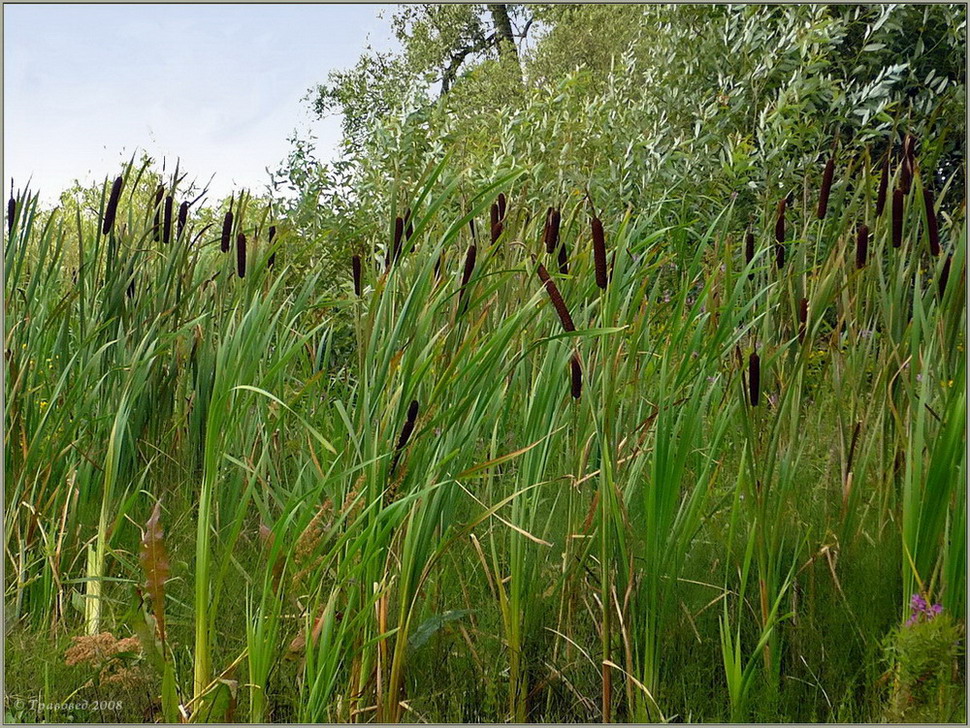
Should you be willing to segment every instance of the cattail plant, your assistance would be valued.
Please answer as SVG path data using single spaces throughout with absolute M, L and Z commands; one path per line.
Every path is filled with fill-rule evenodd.
M 189 206 L 188 201 L 184 201 L 180 206 L 177 218 L 177 238 L 181 238 L 186 225 Z
M 915 167 L 915 137 L 911 134 L 907 133 L 903 142 L 903 151 L 901 163 L 900 180 L 900 185 L 904 194 L 909 194 Z
M 505 193 L 500 193 L 497 198 L 498 212 L 498 217 L 499 221 L 504 221 L 506 215 L 506 211 L 507 199 Z
M 745 239 L 745 258 L 746 266 L 750 266 L 755 256 L 755 235 L 748 229 Z M 754 279 L 754 273 L 750 272 L 748 275 L 750 281 Z
M 760 400 L 760 357 L 756 352 L 752 352 L 749 357 L 749 393 L 750 403 L 752 407 L 758 407 Z
M 244 278 L 246 271 L 246 237 L 241 231 L 237 237 L 236 243 L 237 261 L 237 273 L 240 278 Z
M 798 338 L 800 343 L 804 342 L 807 327 L 808 309 L 808 299 L 804 297 L 800 299 L 798 307 Z
M 605 242 L 604 232 L 602 222 L 598 217 L 594 216 L 591 224 L 593 244 L 595 275 L 596 285 L 602 290 L 606 290 L 608 281 Z
M 221 251 L 225 253 L 229 251 L 230 247 L 232 226 L 233 224 L 233 214 L 231 210 L 232 204 L 232 199 L 230 202 L 230 210 L 226 212 L 223 223 L 221 239 Z
M 170 243 L 171 239 L 172 218 L 173 208 L 173 197 L 170 195 L 166 197 L 164 205 L 163 232 L 163 240 L 165 244 Z
M 276 225 L 270 226 L 268 234 L 268 245 L 271 247 L 276 234 Z M 270 255 L 268 259 L 267 264 L 268 268 L 272 269 L 275 265 L 276 254 L 275 249 Z
M 473 242 L 468 249 L 466 255 L 459 293 L 458 306 L 459 304 L 459 312 L 464 312 L 466 304 L 464 300 L 467 285 L 473 272 L 476 260 L 477 248 Z
M 493 203 L 490 209 L 490 231 L 492 245 L 496 242 L 500 236 L 504 228 L 502 210 L 504 196 L 500 195 L 499 199 L 501 203 Z
M 834 155 L 828 159 L 824 169 L 818 204 L 817 215 L 818 219 L 823 220 L 826 215 L 829 197 L 833 180 L 835 162 Z
M 123 180 L 122 176 L 118 176 L 113 183 L 112 188 L 105 212 L 102 229 L 102 234 L 107 235 L 113 227 L 115 220 L 121 192 L 123 184 Z
M 934 206 L 934 196 L 932 190 L 927 187 L 923 187 L 923 196 L 926 214 L 927 230 L 929 239 L 930 253 L 934 256 L 939 256 L 941 251 L 939 239 L 939 228 Z
M 355 296 L 360 297 L 362 292 L 361 280 L 362 270 L 360 255 L 355 254 L 352 258 L 352 273 Z
M 159 185 L 156 190 L 154 205 L 154 212 L 153 233 L 155 241 L 160 241 L 161 239 L 162 228 L 161 224 L 162 204 L 164 193 L 164 185 Z
M 897 188 L 893 193 L 892 216 L 892 245 L 897 248 L 900 247 L 902 240 L 902 233 L 903 223 L 905 194 L 903 189 Z
M 558 252 L 558 264 L 559 270 L 562 275 L 568 275 L 568 252 L 565 240 L 559 245 Z
M 402 217 L 398 216 L 395 220 L 394 236 L 393 243 L 393 249 L 392 253 L 393 258 L 393 262 L 397 262 L 400 256 L 403 236 L 404 232 L 404 221 Z
M 544 231 L 544 239 L 547 254 L 552 254 L 555 250 L 559 240 L 560 212 L 557 208 L 550 207 L 547 212 L 546 221 L 546 225 Z
M 941 300 L 944 296 L 950 274 L 952 259 L 952 255 L 948 255 L 943 265 L 939 276 L 938 283 L 939 296 Z
M 890 157 L 888 149 L 882 167 L 882 172 L 877 195 L 876 212 L 877 218 L 881 215 L 885 206 L 890 175 Z
M 868 227 L 864 224 L 860 224 L 857 230 L 856 251 L 856 270 L 861 269 L 865 267 L 867 260 L 869 232 Z
M 469 220 L 469 224 L 472 240 L 477 242 L 477 233 L 474 218 Z
M 544 285 L 551 301 L 559 317 L 564 330 L 568 332 L 574 332 L 575 328 L 567 307 L 557 287 L 544 266 L 540 263 L 538 266 L 537 273 Z
M 396 469 L 402 451 L 406 447 L 413 432 L 417 415 L 419 410 L 419 404 L 417 400 L 412 400 L 408 408 L 406 421 L 400 434 L 392 463 L 390 472 L 393 475 Z
M 578 352 L 574 352 L 570 362 L 571 366 L 571 394 L 574 399 L 579 400 L 582 392 L 582 366 Z
M 413 237 L 414 233 L 414 228 L 411 208 L 407 206 L 404 217 L 404 222 L 406 227 L 405 232 L 405 239 L 409 240 Z
M 490 229 L 494 230 L 499 223 L 501 219 L 499 212 L 499 207 L 497 203 L 493 203 L 490 208 Z
M 13 228 L 16 209 L 16 202 L 12 192 L 8 201 L 7 210 L 7 214 L 8 236 L 12 235 Z

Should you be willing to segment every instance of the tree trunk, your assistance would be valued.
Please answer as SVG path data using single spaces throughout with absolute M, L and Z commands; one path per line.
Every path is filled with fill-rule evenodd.
M 506 4 L 489 4 L 488 7 L 492 17 L 496 32 L 495 37 L 500 58 L 513 60 L 517 63 L 519 61 L 511 23 Z

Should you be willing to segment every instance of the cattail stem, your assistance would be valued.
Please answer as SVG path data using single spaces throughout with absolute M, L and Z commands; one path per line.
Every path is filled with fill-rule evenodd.
M 867 262 L 868 243 L 869 233 L 868 227 L 864 224 L 858 227 L 857 233 L 856 250 L 856 270 L 864 268 Z
M 605 241 L 603 226 L 599 218 L 594 216 L 592 220 L 591 227 L 593 243 L 594 263 L 596 285 L 602 290 L 606 290 L 608 282 Z
M 352 273 L 355 296 L 360 297 L 362 292 L 361 280 L 362 268 L 360 255 L 355 254 L 352 258 Z
M 923 187 L 923 196 L 926 214 L 927 230 L 929 239 L 930 253 L 934 256 L 939 256 L 941 251 L 939 239 L 939 229 L 934 204 L 934 196 L 931 188 Z
M 900 247 L 902 240 L 905 194 L 902 189 L 898 188 L 894 190 L 892 208 L 892 245 L 897 248 Z
M 237 273 L 240 278 L 244 278 L 246 273 L 246 238 L 244 234 L 240 232 L 237 237 L 236 243 L 237 261 Z
M 752 352 L 749 358 L 749 393 L 750 403 L 752 407 L 757 407 L 760 402 L 760 358 L 756 352 Z
M 103 223 L 102 232 L 105 236 L 112 230 L 115 220 L 121 192 L 123 184 L 123 180 L 122 176 L 118 176 L 113 183 L 109 199 L 106 208 Z
M 575 327 L 565 303 L 555 283 L 549 275 L 545 267 L 540 263 L 537 270 L 538 276 L 545 286 L 548 295 L 560 319 L 562 325 L 565 331 L 570 332 L 575 331 Z
M 745 240 L 745 258 L 746 266 L 750 266 L 755 256 L 755 236 L 750 230 L 746 233 Z M 754 273 L 751 271 L 748 275 L 750 281 L 754 279 Z
M 830 157 L 825 166 L 822 181 L 819 198 L 817 214 L 818 219 L 824 219 L 826 215 L 829 197 L 833 180 L 835 162 L 834 157 Z

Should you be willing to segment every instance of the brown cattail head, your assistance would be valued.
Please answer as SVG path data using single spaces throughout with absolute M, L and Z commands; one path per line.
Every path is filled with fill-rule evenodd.
M 893 193 L 892 216 L 892 245 L 897 248 L 901 246 L 903 224 L 905 193 L 901 188 L 896 188 Z
M 785 242 L 785 215 L 787 204 L 787 198 L 783 198 L 778 204 L 777 209 L 775 233 L 776 242 L 781 243 Z
M 7 214 L 8 236 L 12 235 L 13 228 L 16 209 L 16 201 L 11 192 L 11 196 L 8 201 L 7 210 Z
M 498 218 L 500 221 L 504 221 L 506 213 L 506 209 L 507 201 L 506 197 L 504 193 L 499 193 L 497 200 L 497 204 Z
M 559 239 L 560 213 L 558 209 L 550 207 L 547 212 L 544 234 L 545 247 L 548 254 L 552 254 L 555 250 Z
M 476 242 L 477 234 L 475 225 L 474 218 L 469 220 L 469 224 L 472 240 Z
M 492 232 L 492 241 L 494 242 L 495 237 L 494 232 L 496 226 L 500 223 L 501 219 L 499 212 L 499 207 L 497 203 L 492 203 L 490 210 L 490 229 Z
M 412 400 L 409 406 L 406 420 L 399 437 L 394 458 L 391 467 L 391 473 L 393 474 L 395 470 L 402 450 L 406 447 L 413 432 L 419 408 L 418 400 Z
M 493 244 L 497 242 L 502 233 L 504 229 L 504 222 L 500 220 L 491 226 L 491 241 Z
M 103 222 L 102 233 L 106 235 L 110 232 L 114 224 L 123 184 L 123 180 L 122 176 L 118 176 L 113 183 L 109 199 L 106 208 Z
M 404 221 L 406 226 L 405 235 L 405 239 L 411 239 L 414 233 L 414 229 L 411 208 L 407 206 L 404 217 Z
M 942 267 L 938 281 L 939 296 L 942 300 L 944 296 L 950 274 L 952 259 L 952 255 L 948 255 Z
M 395 220 L 394 238 L 393 247 L 393 259 L 395 263 L 398 260 L 401 252 L 402 240 L 404 232 L 404 221 L 402 217 L 398 216 Z
M 246 238 L 243 233 L 239 233 L 236 241 L 237 263 L 237 273 L 240 278 L 244 278 L 246 271 Z
M 594 216 L 591 225 L 593 244 L 595 275 L 596 284 L 602 291 L 607 288 L 608 280 L 606 259 L 605 238 L 602 222 L 599 218 Z
M 750 230 L 746 233 L 745 240 L 745 258 L 746 266 L 751 264 L 755 255 L 755 236 Z M 749 275 L 749 280 L 754 280 L 754 274 L 752 271 Z
M 459 293 L 459 312 L 463 312 L 466 306 L 464 299 L 467 285 L 473 272 L 476 260 L 477 248 L 475 244 L 471 244 L 467 250 Z
M 885 205 L 890 175 L 890 162 L 888 150 L 882 166 L 882 172 L 877 195 L 876 212 L 878 218 L 882 213 Z
M 927 227 L 930 249 L 930 253 L 934 256 L 939 256 L 941 251 L 939 239 L 939 228 L 934 206 L 934 196 L 931 188 L 923 187 L 923 196 L 926 214 Z
M 568 253 L 565 241 L 564 241 L 559 245 L 558 260 L 558 264 L 559 270 L 562 275 L 568 275 Z
M 752 352 L 749 358 L 749 394 L 751 406 L 755 407 L 759 405 L 760 399 L 760 358 L 756 352 Z
M 270 226 L 268 234 L 268 245 L 272 245 L 274 239 L 276 234 L 276 225 Z M 274 250 L 270 255 L 267 261 L 267 267 L 272 269 L 275 265 L 276 253 Z
M 154 207 L 154 220 L 153 229 L 154 239 L 158 242 L 161 238 L 162 229 L 161 226 L 161 210 L 164 193 L 164 185 L 160 185 L 156 188 Z
M 181 238 L 186 225 L 189 206 L 189 202 L 185 201 L 180 205 L 177 220 L 177 237 Z
M 352 270 L 354 290 L 356 296 L 360 297 L 362 290 L 361 282 L 362 268 L 360 255 L 355 254 L 352 258 Z
M 829 197 L 833 180 L 834 170 L 834 157 L 830 157 L 825 166 L 822 181 L 819 198 L 817 214 L 818 219 L 824 219 L 826 215 Z
M 574 353 L 571 359 L 571 393 L 573 398 L 577 400 L 580 399 L 582 391 L 582 368 L 580 359 L 578 353 Z
M 536 272 L 546 288 L 547 293 L 560 319 L 562 325 L 565 331 L 570 332 L 575 331 L 575 327 L 565 303 L 555 283 L 549 275 L 545 267 L 540 263 Z
M 173 200 L 172 196 L 167 196 L 164 205 L 163 232 L 163 240 L 167 245 L 171 239 L 172 218 L 173 208 Z
M 221 239 L 221 252 L 228 252 L 230 248 L 231 238 L 231 234 L 233 223 L 233 214 L 231 210 L 226 212 L 223 223 Z
M 869 232 L 868 227 L 864 224 L 860 224 L 857 230 L 856 251 L 856 269 L 861 269 L 866 266 L 867 260 Z
M 800 343 L 804 341 L 807 328 L 808 308 L 808 298 L 801 298 L 799 302 L 798 311 L 798 338 Z
M 783 268 L 785 263 L 786 256 L 786 252 L 785 245 L 779 242 L 775 246 L 776 261 L 776 265 L 779 270 Z

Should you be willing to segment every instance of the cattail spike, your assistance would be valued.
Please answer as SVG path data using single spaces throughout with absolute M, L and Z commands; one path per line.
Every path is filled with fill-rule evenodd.
M 941 251 L 939 239 L 939 229 L 934 204 L 934 196 L 931 188 L 923 187 L 923 196 L 926 214 L 927 227 L 930 249 L 930 253 L 934 256 L 939 256 Z
M 571 359 L 571 394 L 574 399 L 579 400 L 582 392 L 582 368 L 580 359 L 578 353 L 574 353 Z
M 113 183 L 108 203 L 107 204 L 103 221 L 102 234 L 106 235 L 112 230 L 115 220 L 121 192 L 123 184 L 123 176 L 118 176 Z
M 756 352 L 752 352 L 749 358 L 749 394 L 751 406 L 756 407 L 760 404 L 760 358 Z
M 165 244 L 170 243 L 171 239 L 172 218 L 173 208 L 173 200 L 172 196 L 167 196 L 165 200 L 164 211 L 163 234 L 163 240 Z
M 187 218 L 189 206 L 188 200 L 180 204 L 177 220 L 177 237 L 180 239 L 187 223 Z
M 593 244 L 595 275 L 596 285 L 602 290 L 606 290 L 608 283 L 605 242 L 604 232 L 602 223 L 599 218 L 594 216 L 591 223 Z
M 834 170 L 834 157 L 830 157 L 825 166 L 823 176 L 819 199 L 817 214 L 818 219 L 824 219 L 826 215 L 829 197 L 833 180 Z
M 939 277 L 938 282 L 939 296 L 941 300 L 944 297 L 950 273 L 952 260 L 952 255 L 948 255 L 943 265 Z
M 892 245 L 897 248 L 901 246 L 904 212 L 904 199 L 905 193 L 901 188 L 896 188 L 893 193 L 892 216 Z
M 548 254 L 552 254 L 555 250 L 558 244 L 559 236 L 560 214 L 558 209 L 549 206 L 547 213 L 544 234 L 545 247 Z
M 497 198 L 498 212 L 498 217 L 499 221 L 504 221 L 506 213 L 507 198 L 504 193 L 500 193 Z
M 787 204 L 787 198 L 784 198 L 778 203 L 777 210 L 775 232 L 776 243 L 784 243 L 785 239 L 785 216 Z
M 400 256 L 403 236 L 404 232 L 404 221 L 402 217 L 398 216 L 395 220 L 393 251 L 393 261 L 397 262 Z
M 537 273 L 540 279 L 546 287 L 547 293 L 560 319 L 562 325 L 565 331 L 570 332 L 575 331 L 575 327 L 565 303 L 555 283 L 549 275 L 545 267 L 540 263 L 538 266 Z
M 504 223 L 500 220 L 494 224 L 491 229 L 491 239 L 492 245 L 496 243 L 501 235 L 504 229 Z
M 882 173 L 878 190 L 876 209 L 876 216 L 880 217 L 884 209 L 886 200 L 890 175 L 890 163 L 888 150 L 882 166 Z
M 473 272 L 476 260 L 477 250 L 477 246 L 473 244 L 468 247 L 466 255 L 460 289 L 458 302 L 459 308 L 459 312 L 464 312 L 466 304 L 464 300 L 467 286 Z
M 866 267 L 867 259 L 869 232 L 868 227 L 864 224 L 860 224 L 857 231 L 856 252 L 856 270 Z
M 490 229 L 494 230 L 499 223 L 501 218 L 499 212 L 499 207 L 497 203 L 492 203 L 490 210 Z
M 237 237 L 236 245 L 237 253 L 237 273 L 240 278 L 244 278 L 246 273 L 246 238 L 244 234 L 240 232 Z
M 229 251 L 231 240 L 231 234 L 233 223 L 233 214 L 231 210 L 226 212 L 223 223 L 221 239 L 221 251 L 225 253 Z
M 391 467 L 391 475 L 395 472 L 398 461 L 402 451 L 406 447 L 413 432 L 419 408 L 418 400 L 412 400 L 409 406 L 407 414 L 407 418 L 399 437 Z
M 807 329 L 808 309 L 808 298 L 801 298 L 799 302 L 798 311 L 798 338 L 800 343 L 803 343 Z
M 11 191 L 11 196 L 8 201 L 7 210 L 8 237 L 12 235 L 12 233 L 16 211 L 16 201 Z
M 155 241 L 161 241 L 162 226 L 161 225 L 162 203 L 164 195 L 164 185 L 160 185 L 156 188 L 154 207 L 154 216 L 153 231 Z
M 568 253 L 565 241 L 564 241 L 559 245 L 558 258 L 558 264 L 559 270 L 562 275 L 568 275 Z
M 268 245 L 271 247 L 276 234 L 276 226 L 270 226 L 268 234 Z M 275 253 L 275 249 L 270 255 L 267 262 L 267 267 L 271 269 L 275 267 L 276 251 Z
M 361 282 L 362 268 L 360 255 L 355 254 L 352 258 L 352 273 L 355 296 L 360 297 L 362 290 Z

